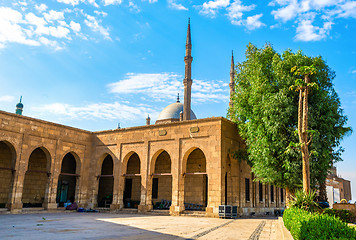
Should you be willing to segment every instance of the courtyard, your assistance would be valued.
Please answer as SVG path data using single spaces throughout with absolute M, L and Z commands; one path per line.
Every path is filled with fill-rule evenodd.
M 50 213 L 42 212 L 44 213 L 18 214 L 19 215 L 5 214 L 0 215 L 0 225 L 1 239 L 111 239 L 257 239 L 282 239 L 279 223 L 277 218 L 271 217 L 261 217 L 230 219 L 223 219 L 202 217 L 182 216 L 140 215 L 142 214 L 121 213 L 117 214 L 111 213 L 82 213 L 72 212 Z

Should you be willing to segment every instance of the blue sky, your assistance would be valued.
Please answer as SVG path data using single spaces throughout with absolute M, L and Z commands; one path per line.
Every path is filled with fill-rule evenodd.
M 44 1 L 26 0 L 20 1 L 0 0 L 0 110 L 14 112 L 19 96 L 23 95 L 24 115 L 89 130 L 103 130 L 116 128 L 119 122 L 122 127 L 144 125 L 148 113 L 154 121 L 165 106 L 175 101 L 177 93 L 183 94 L 182 81 L 184 73 L 184 56 L 187 20 L 191 16 L 193 68 L 192 107 L 198 118 L 226 115 L 229 97 L 229 77 L 231 50 L 235 51 L 235 61 L 245 61 L 244 52 L 249 41 L 261 48 L 265 43 L 271 43 L 277 51 L 282 52 L 288 48 L 294 51 L 301 49 L 306 54 L 312 56 L 321 55 L 336 73 L 335 88 L 341 98 L 342 106 L 349 119 L 348 125 L 356 129 L 356 1 L 344 0 L 273 0 L 265 1 L 235 0 L 193 1 L 165 0 L 50 0 Z M 343 155 L 344 162 L 337 164 L 339 175 L 352 181 L 353 197 L 356 201 L 356 138 L 354 133 L 342 142 L 345 151 Z

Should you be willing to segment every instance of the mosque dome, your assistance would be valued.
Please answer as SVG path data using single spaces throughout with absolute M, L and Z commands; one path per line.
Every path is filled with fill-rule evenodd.
M 22 104 L 22 97 L 21 95 L 19 103 L 16 105 L 16 108 L 21 109 L 25 106 Z
M 20 101 L 16 106 L 16 108 L 23 108 L 24 106 Z
M 164 108 L 157 118 L 157 121 L 168 120 L 174 120 L 179 121 L 180 117 L 180 112 L 183 112 L 183 104 L 177 101 L 177 102 L 171 104 Z M 191 111 L 190 115 L 192 120 L 195 119 L 197 119 L 195 114 L 191 109 Z

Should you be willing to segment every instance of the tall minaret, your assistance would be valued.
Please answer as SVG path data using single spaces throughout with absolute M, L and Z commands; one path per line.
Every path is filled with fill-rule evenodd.
M 188 26 L 186 44 L 186 56 L 184 57 L 185 67 L 185 77 L 183 81 L 184 87 L 184 101 L 183 116 L 183 120 L 190 120 L 191 118 L 190 114 L 191 110 L 191 87 L 192 83 L 191 74 L 191 64 L 193 60 L 191 53 L 192 44 L 191 43 L 190 22 L 190 17 L 188 21 Z
M 230 85 L 229 83 L 230 91 L 230 99 L 229 106 L 230 108 L 234 106 L 233 105 L 232 98 L 235 91 L 235 84 L 234 80 L 235 74 L 234 67 L 234 63 L 233 50 L 232 53 L 231 60 L 230 77 Z
M 24 105 L 22 103 L 22 97 L 21 95 L 20 101 L 16 106 L 16 112 L 15 113 L 19 115 L 22 115 Z

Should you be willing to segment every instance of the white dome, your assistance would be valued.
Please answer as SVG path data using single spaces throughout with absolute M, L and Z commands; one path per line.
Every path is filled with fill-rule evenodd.
M 179 102 L 176 102 L 169 105 L 165 108 L 163 110 L 159 115 L 157 119 L 157 121 L 162 120 L 175 119 L 179 120 L 180 118 L 180 112 L 183 112 L 183 104 Z M 193 121 L 193 119 L 197 119 L 196 116 L 192 110 L 191 109 L 190 117 Z

